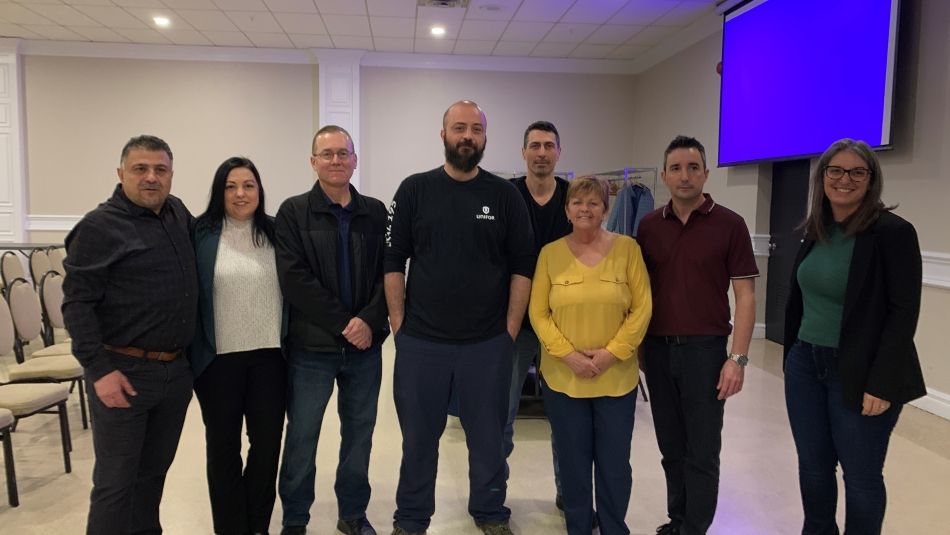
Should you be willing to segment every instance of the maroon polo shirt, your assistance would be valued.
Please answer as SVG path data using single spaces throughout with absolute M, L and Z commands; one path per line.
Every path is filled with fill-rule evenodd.
M 705 194 L 706 201 L 692 213 L 684 226 L 672 210 L 672 202 L 646 215 L 640 223 L 637 238 L 650 276 L 653 302 L 653 314 L 647 334 L 656 336 L 729 335 L 731 331 L 728 292 L 731 279 L 755 277 L 759 275 L 753 253 L 750 235 L 743 219 L 736 213 L 714 202 L 709 194 Z

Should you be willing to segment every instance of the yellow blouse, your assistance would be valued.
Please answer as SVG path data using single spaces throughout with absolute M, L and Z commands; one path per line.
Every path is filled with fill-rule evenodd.
M 583 264 L 570 251 L 565 237 L 551 243 L 541 250 L 533 281 L 529 309 L 530 321 L 541 343 L 541 373 L 550 388 L 572 397 L 581 398 L 626 395 L 638 385 L 639 369 L 636 349 L 645 335 L 652 312 L 652 302 L 649 279 L 639 246 L 631 237 L 620 235 L 615 238 L 607 255 L 594 268 Z M 576 350 L 605 348 L 620 360 L 601 375 L 590 379 L 577 377 L 561 358 Z

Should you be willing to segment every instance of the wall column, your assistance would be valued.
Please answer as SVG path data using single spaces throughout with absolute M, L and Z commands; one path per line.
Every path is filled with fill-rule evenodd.
M 366 51 L 326 49 L 314 49 L 313 52 L 317 59 L 319 70 L 319 78 L 318 127 L 333 124 L 343 127 L 351 134 L 358 156 L 360 149 L 360 62 Z M 360 190 L 360 174 L 358 166 L 351 179 L 353 186 Z

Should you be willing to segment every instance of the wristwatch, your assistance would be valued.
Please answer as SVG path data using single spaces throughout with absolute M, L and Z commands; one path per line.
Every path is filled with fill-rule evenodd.
M 731 353 L 727 358 L 735 362 L 744 368 L 748 363 L 748 356 L 744 354 Z

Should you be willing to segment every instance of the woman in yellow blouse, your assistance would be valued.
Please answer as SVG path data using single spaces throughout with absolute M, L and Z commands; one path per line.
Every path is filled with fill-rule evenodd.
M 566 213 L 574 228 L 571 234 L 545 246 L 540 253 L 532 288 L 528 315 L 541 343 L 541 368 L 545 406 L 557 446 L 568 534 L 587 535 L 592 532 L 593 498 L 591 474 L 593 468 L 600 533 L 604 535 L 629 534 L 625 519 L 631 491 L 632 480 L 629 459 L 639 374 L 636 348 L 644 337 L 652 311 L 650 284 L 640 250 L 634 239 L 603 230 L 602 225 L 608 209 L 608 185 L 596 177 L 583 177 L 573 180 L 567 192 Z

